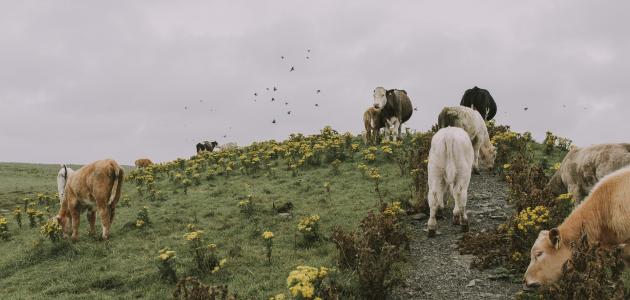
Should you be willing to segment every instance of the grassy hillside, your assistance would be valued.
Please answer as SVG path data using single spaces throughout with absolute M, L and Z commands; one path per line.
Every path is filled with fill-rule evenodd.
M 39 227 L 31 229 L 25 220 L 23 229 L 18 228 L 9 212 L 17 205 L 21 206 L 23 197 L 34 197 L 35 192 L 55 192 L 58 166 L 19 164 L 0 164 L 0 179 L 2 183 L 0 205 L 10 224 L 12 240 L 0 243 L 0 281 L 6 296 L 13 298 L 44 298 L 81 299 L 96 295 L 100 298 L 131 298 L 138 297 L 156 299 L 169 298 L 174 285 L 163 282 L 157 277 L 157 252 L 165 246 L 177 251 L 177 275 L 195 274 L 184 238 L 187 224 L 194 223 L 203 231 L 207 243 L 217 243 L 219 256 L 228 258 L 225 269 L 215 274 L 200 275 L 203 282 L 213 284 L 228 284 L 230 289 L 247 298 L 263 298 L 286 292 L 286 276 L 299 265 L 335 267 L 336 251 L 334 245 L 325 239 L 309 247 L 301 247 L 296 227 L 301 217 L 317 214 L 321 217 L 320 227 L 323 236 L 327 237 L 332 227 L 338 225 L 348 229 L 355 228 L 368 211 L 375 208 L 378 198 L 374 192 L 374 184 L 357 170 L 360 153 L 341 164 L 339 175 L 332 175 L 330 166 L 326 164 L 305 168 L 294 178 L 283 160 L 277 160 L 275 176 L 271 178 L 260 172 L 250 175 L 235 174 L 228 177 L 220 176 L 189 189 L 186 196 L 181 190 L 173 195 L 174 185 L 164 180 L 157 182 L 157 188 L 165 194 L 167 200 L 151 202 L 139 194 L 131 183 L 125 183 L 123 190 L 130 203 L 130 207 L 118 207 L 110 242 L 97 241 L 86 234 L 88 226 L 84 216 L 81 221 L 80 241 L 74 244 L 64 243 L 52 245 L 50 241 L 40 241 Z M 411 179 L 400 176 L 397 165 L 379 158 L 377 164 L 382 176 L 382 197 L 387 200 L 409 199 Z M 261 232 L 274 231 L 273 262 L 267 265 Z M 136 214 L 144 206 L 148 206 L 151 225 L 143 229 L 135 229 Z M 241 213 L 236 204 L 252 194 L 255 204 L 255 211 L 251 218 Z M 273 201 L 278 205 L 291 201 L 295 207 L 291 217 L 278 216 L 272 209 Z M 349 274 L 340 274 L 339 281 L 349 283 Z M 331 184 L 330 200 L 325 191 L 324 182 Z M 56 207 L 50 210 L 52 215 L 56 212 Z
M 176 174 L 184 174 L 196 167 L 188 162 L 180 169 L 174 161 L 155 174 L 155 189 L 161 192 L 165 199 L 151 201 L 145 192 L 141 195 L 132 182 L 125 182 L 122 192 L 130 205 L 118 207 L 110 241 L 104 242 L 87 235 L 87 220 L 82 216 L 79 243 L 64 241 L 54 244 L 40 236 L 39 226 L 30 229 L 25 215 L 23 228 L 18 228 L 10 212 L 17 206 L 23 206 L 23 197 L 35 198 L 35 193 L 56 191 L 56 176 L 59 166 L 4 163 L 0 165 L 0 214 L 7 218 L 12 239 L 0 243 L 0 284 L 5 299 L 83 299 L 90 297 L 101 299 L 127 299 L 132 298 L 169 299 L 175 285 L 160 279 L 157 271 L 158 251 L 166 247 L 176 251 L 176 269 L 178 276 L 197 275 L 205 283 L 213 285 L 226 284 L 243 298 L 266 299 L 281 292 L 287 294 L 287 275 L 299 265 L 335 267 L 337 260 L 337 249 L 327 238 L 334 225 L 353 230 L 370 210 L 376 209 L 378 200 L 373 181 L 356 167 L 361 163 L 367 163 L 369 168 L 377 167 L 381 176 L 380 191 L 385 202 L 410 200 L 412 192 L 411 176 L 400 176 L 399 165 L 379 147 L 373 162 L 366 161 L 365 148 L 356 137 L 348 140 L 348 145 L 339 147 L 348 150 L 355 144 L 360 147 L 343 155 L 338 174 L 334 174 L 331 164 L 321 157 L 319 165 L 273 157 L 264 159 L 260 170 L 243 173 L 236 169 L 226 177 L 226 163 L 218 158 L 203 161 L 209 165 L 200 167 L 200 185 L 191 184 L 186 195 Z M 189 223 L 203 231 L 204 242 L 216 244 L 219 258 L 228 258 L 225 266 L 216 273 L 199 274 L 193 267 L 193 260 L 184 237 Z M 319 214 L 322 240 L 309 246 L 303 246 L 296 227 L 301 218 Z M 542 145 L 533 144 L 534 156 L 552 165 L 561 160 L 563 153 L 557 152 L 550 156 L 544 155 Z M 356 274 L 341 271 L 335 278 L 346 291 L 355 289 Z M 249 155 L 239 161 L 249 160 L 278 144 L 272 143 L 243 150 L 233 156 Z M 271 230 L 274 234 L 272 262 L 268 264 L 261 233 Z M 136 226 L 137 214 L 146 205 L 149 212 L 150 225 L 140 228 Z M 291 216 L 277 214 L 272 208 L 290 201 L 294 206 Z M 253 199 L 254 211 L 251 215 L 243 214 L 237 204 L 246 199 Z M 333 151 L 340 138 L 329 141 L 317 141 L 326 145 L 324 151 Z M 290 152 L 291 143 L 284 142 L 282 151 Z M 185 178 L 194 178 L 196 170 L 191 170 Z M 330 183 L 330 196 L 326 191 L 324 183 Z M 49 215 L 54 215 L 58 207 L 52 206 Z M 39 211 L 46 209 L 38 204 Z

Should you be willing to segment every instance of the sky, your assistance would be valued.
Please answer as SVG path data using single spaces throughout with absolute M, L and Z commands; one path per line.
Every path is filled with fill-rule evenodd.
M 405 125 L 413 130 L 428 131 L 443 107 L 458 105 L 465 90 L 477 85 L 490 91 L 498 105 L 497 121 L 519 131 L 530 131 L 540 140 L 548 130 L 571 139 L 579 146 L 611 142 L 630 142 L 630 85 L 628 81 L 630 68 L 630 1 L 535 0 L 531 1 L 369 1 L 365 0 L 323 1 L 282 0 L 274 1 L 0 1 L 0 162 L 83 163 L 110 157 L 123 164 L 132 164 L 136 158 L 147 157 L 158 162 L 195 155 L 195 144 L 200 141 L 236 142 L 240 145 L 271 139 L 283 140 L 291 133 L 315 134 L 327 124 L 341 132 L 361 133 L 363 111 L 372 104 L 372 92 L 376 86 L 406 90 L 417 110 Z

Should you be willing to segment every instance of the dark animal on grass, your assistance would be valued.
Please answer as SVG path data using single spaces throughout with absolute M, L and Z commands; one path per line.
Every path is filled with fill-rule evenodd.
M 497 107 L 495 102 L 493 98 L 487 90 L 479 88 L 476 85 L 474 88 L 467 90 L 464 94 L 460 103 L 460 105 L 472 108 L 478 111 L 481 115 L 483 119 L 487 121 L 492 120 L 495 116 L 497 112 Z
M 401 134 L 401 125 L 411 118 L 413 111 L 413 107 L 410 99 L 407 94 L 407 92 L 403 90 L 393 89 L 387 90 L 382 87 L 375 88 L 373 96 L 374 100 L 373 104 L 374 108 L 380 112 L 381 117 L 385 122 L 387 131 L 392 135 L 395 141 Z
M 552 192 L 556 194 L 571 193 L 577 205 L 588 195 L 594 185 L 605 176 L 630 164 L 630 144 L 603 144 L 595 145 L 583 148 L 573 147 L 562 161 L 561 165 L 549 182 L 549 186 Z
M 206 151 L 211 153 L 218 144 L 216 141 L 211 142 L 205 141 L 202 143 L 198 143 L 196 146 L 197 154 L 201 154 L 199 153 Z

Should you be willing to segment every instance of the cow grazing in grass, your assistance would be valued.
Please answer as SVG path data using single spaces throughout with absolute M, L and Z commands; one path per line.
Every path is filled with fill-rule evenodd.
M 473 145 L 475 158 L 473 170 L 477 173 L 479 173 L 480 168 L 489 170 L 493 168 L 496 155 L 496 149 L 491 143 L 485 122 L 479 113 L 471 108 L 459 106 L 447 107 L 442 110 L 438 119 L 438 124 L 440 128 L 444 128 L 450 126 L 462 128 L 467 132 Z
M 439 130 L 432 138 L 428 161 L 428 200 L 430 211 L 430 216 L 428 222 L 428 237 L 434 237 L 436 233 L 436 214 L 438 209 L 444 208 L 444 203 L 451 194 L 454 200 L 453 219 L 453 224 L 462 226 L 462 231 L 468 231 L 468 221 L 466 208 L 467 198 L 467 192 L 471 176 L 474 159 L 474 150 L 468 134 L 463 129 L 455 127 L 448 127 Z
M 493 98 L 487 90 L 479 88 L 475 86 L 474 88 L 467 90 L 464 94 L 460 103 L 461 106 L 469 107 L 474 109 L 478 111 L 484 120 L 488 121 L 493 119 L 497 112 L 497 107 L 495 102 Z
M 381 118 L 381 114 L 379 110 L 375 109 L 374 107 L 370 107 L 364 112 L 363 119 L 365 128 L 366 138 L 366 143 L 375 145 L 379 142 L 380 134 L 380 130 L 385 126 L 385 122 L 383 118 Z
M 135 161 L 135 166 L 138 168 L 144 168 L 149 166 L 153 164 L 153 162 L 149 159 L 143 158 Z
M 407 91 L 394 89 L 388 90 L 382 87 L 376 87 L 373 96 L 374 100 L 373 107 L 379 111 L 382 119 L 386 123 L 389 134 L 393 135 L 395 141 L 401 134 L 401 125 L 410 119 L 413 113 L 413 109 L 411 101 L 406 92 Z
M 571 243 L 577 241 L 583 232 L 587 234 L 588 240 L 592 243 L 596 242 L 605 247 L 624 247 L 624 251 L 626 262 L 630 263 L 630 246 L 625 245 L 630 242 L 630 168 L 624 168 L 606 176 L 595 186 L 592 192 L 585 201 L 578 206 L 564 221 L 561 225 L 548 231 L 541 231 L 531 250 L 531 260 L 524 277 L 524 288 L 528 289 L 553 283 L 560 278 L 564 264 L 572 255 Z
M 97 210 L 100 217 L 103 229 L 102 234 L 103 239 L 108 239 L 111 225 L 115 214 L 115 208 L 121 194 L 121 190 L 124 178 L 124 173 L 122 169 L 114 160 L 106 159 L 94 162 L 84 166 L 72 174 L 68 179 L 65 189 L 65 195 L 61 205 L 59 213 L 56 217 L 64 230 L 64 232 L 68 232 L 68 217 L 71 222 L 72 239 L 76 241 L 78 238 L 78 232 L 80 221 L 80 212 L 87 208 L 87 215 L 90 226 L 90 235 L 95 234 L 95 223 Z
M 555 194 L 571 193 L 578 204 L 588 195 L 594 185 L 601 179 L 607 175 L 626 166 L 630 165 L 630 144 L 602 144 L 581 148 L 573 147 L 565 157 L 562 162 L 560 167 L 549 182 L 549 186 Z
M 63 201 L 66 184 L 70 175 L 74 172 L 74 170 L 68 167 L 64 164 L 63 164 L 57 175 L 57 181 L 58 193 L 60 201 L 60 206 Z
M 196 146 L 197 154 L 199 154 L 204 151 L 211 152 L 215 149 L 214 148 L 219 144 L 215 141 L 211 142 L 205 141 L 202 143 L 198 143 Z

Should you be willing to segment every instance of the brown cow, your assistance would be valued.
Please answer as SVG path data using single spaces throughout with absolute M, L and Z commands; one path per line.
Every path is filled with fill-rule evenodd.
M 138 168 L 142 168 L 147 167 L 153 164 L 153 163 L 150 159 L 144 158 L 143 158 L 135 161 L 135 166 Z
M 124 173 L 122 169 L 114 160 L 107 159 L 94 162 L 84 166 L 75 172 L 69 178 L 66 185 L 64 201 L 62 203 L 59 213 L 56 217 L 64 230 L 64 234 L 68 232 L 67 223 L 67 218 L 71 218 L 72 232 L 72 240 L 78 240 L 78 231 L 80 220 L 80 211 L 87 208 L 87 215 L 90 226 L 90 235 L 95 235 L 95 229 L 96 209 L 100 216 L 103 229 L 102 235 L 103 239 L 108 239 L 111 224 L 115 214 L 115 208 L 121 194 L 121 190 L 124 177 Z
M 364 113 L 363 117 L 366 134 L 367 143 L 374 145 L 378 143 L 380 138 L 379 133 L 381 128 L 385 127 L 385 120 L 381 116 L 380 111 L 373 107 L 369 107 Z
M 568 192 L 575 198 L 578 205 L 588 194 L 596 183 L 605 176 L 630 164 L 630 144 L 600 144 L 582 148 L 573 147 L 562 161 L 560 169 L 556 172 L 550 181 L 549 186 L 554 193 L 561 194 Z
M 554 282 L 561 276 L 563 264 L 572 256 L 571 242 L 578 240 L 583 230 L 587 235 L 590 242 L 597 242 L 606 247 L 612 247 L 619 246 L 624 247 L 626 262 L 630 257 L 630 246 L 624 246 L 630 242 L 630 194 L 630 168 L 624 168 L 607 176 L 596 185 L 589 197 L 574 210 L 564 221 L 561 225 L 548 231 L 541 231 L 531 250 L 531 260 L 528 268 L 524 276 L 525 288 L 533 288 Z

